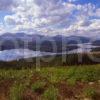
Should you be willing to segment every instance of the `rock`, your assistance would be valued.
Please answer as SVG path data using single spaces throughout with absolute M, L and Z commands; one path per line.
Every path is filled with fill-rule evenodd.
M 100 84 L 100 80 L 98 80 L 99 85 Z
M 89 82 L 89 85 L 94 85 L 94 82 Z
M 93 99 L 87 98 L 82 99 L 85 100 L 91 100 Z

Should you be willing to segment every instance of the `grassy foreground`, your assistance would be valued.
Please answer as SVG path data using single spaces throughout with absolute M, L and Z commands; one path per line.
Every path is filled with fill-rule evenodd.
M 86 65 L 88 66 L 83 65 L 84 66 L 73 66 L 67 67 L 69 66 L 64 67 L 58 66 L 60 67 L 49 67 L 39 68 L 41 69 L 37 71 L 37 70 L 33 68 L 29 69 L 23 69 L 19 70 L 15 69 L 0 69 L 0 100 L 84 100 L 87 98 L 90 100 L 99 100 L 100 98 L 100 65 Z

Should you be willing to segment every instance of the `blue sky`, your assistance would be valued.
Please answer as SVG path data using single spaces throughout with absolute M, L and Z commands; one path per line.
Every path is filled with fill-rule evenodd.
M 65 36 L 73 35 L 92 36 L 100 36 L 100 0 L 19 0 L 0 0 L 0 34 L 3 34 L 7 32 L 13 33 L 20 32 L 24 32 L 28 34 L 34 34 L 53 35 L 67 35 Z
M 6 10 L 2 11 L 1 9 L 0 14 L 0 22 L 2 22 L 3 21 L 5 16 L 7 15 L 11 15 L 13 13 L 9 11 L 4 11 Z
M 71 0 L 76 2 L 73 3 L 78 4 L 85 4 L 90 3 L 95 4 L 98 8 L 100 5 L 100 0 Z M 69 0 L 64 0 L 67 1 Z

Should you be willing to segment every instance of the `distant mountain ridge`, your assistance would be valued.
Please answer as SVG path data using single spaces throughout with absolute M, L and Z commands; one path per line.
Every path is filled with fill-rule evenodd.
M 82 43 L 86 43 L 89 42 L 90 38 L 86 37 L 78 36 L 68 36 L 70 37 L 61 35 L 51 36 L 47 36 L 36 34 L 30 34 L 30 35 L 23 33 L 18 33 L 14 34 L 10 33 L 6 33 L 0 36 L 0 41 L 2 39 L 6 40 L 9 39 L 7 40 L 12 39 L 18 39 L 16 38 L 24 40 L 24 39 L 31 40 L 29 39 L 35 40 L 39 38 L 40 39 L 42 38 L 45 39 L 49 40 L 47 39 L 52 40 L 59 41 L 64 40 L 68 40 L 69 41 L 74 40 L 74 41 L 78 39 L 79 41 L 80 39 Z
M 15 49 L 22 48 L 33 50 L 35 51 L 40 49 L 40 51 L 49 52 L 58 52 L 67 51 L 71 50 L 76 49 L 78 48 L 77 44 L 85 43 L 89 43 L 90 39 L 91 38 L 79 36 L 68 36 L 70 37 L 60 35 L 52 36 L 47 36 L 35 34 L 28 34 L 30 35 L 23 33 L 18 33 L 14 34 L 8 33 L 6 33 L 0 36 L 0 49 L 3 50 Z M 52 50 L 54 49 L 57 48 L 57 50 L 55 51 Z M 62 47 L 64 48 L 66 49 L 62 49 Z M 55 45 L 55 47 L 52 46 Z M 26 44 L 28 45 L 25 45 Z M 40 48 L 37 48 L 38 47 Z

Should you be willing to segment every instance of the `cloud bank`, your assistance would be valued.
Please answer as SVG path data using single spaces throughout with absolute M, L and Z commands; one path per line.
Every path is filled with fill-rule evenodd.
M 65 2 L 62 0 L 20 0 L 20 2 L 19 2 L 15 0 L 1 0 L 0 5 L 0 10 L 9 10 L 13 13 L 9 15 L 5 15 L 4 19 L 5 31 L 16 32 L 34 33 L 35 32 L 46 35 L 88 35 L 94 36 L 94 34 L 98 36 L 100 32 L 100 8 L 96 8 L 96 6 L 95 5 L 90 3 L 81 5 L 82 4 L 74 4 L 73 2 L 77 1 L 75 0 L 70 0 L 66 2 Z M 0 31 L 2 32 L 2 27 L 0 25 L 1 29 Z

